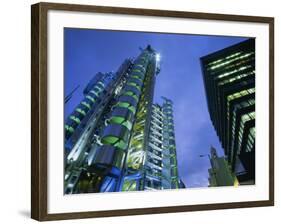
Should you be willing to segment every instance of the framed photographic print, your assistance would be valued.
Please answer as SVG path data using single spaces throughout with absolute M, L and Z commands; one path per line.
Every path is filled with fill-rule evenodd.
M 48 3 L 39 3 L 32 6 L 32 169 L 32 218 L 42 221 L 49 220 L 130 215 L 265 206 L 273 206 L 274 200 L 274 18 L 262 17 L 126 8 Z

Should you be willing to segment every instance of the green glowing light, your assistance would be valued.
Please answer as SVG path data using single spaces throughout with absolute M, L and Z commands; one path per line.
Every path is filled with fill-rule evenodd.
M 95 101 L 96 100 L 92 97 L 88 95 L 85 97 L 90 100 L 90 101 L 94 103 Z
M 75 108 L 77 109 L 75 110 L 84 116 L 86 115 L 86 112 L 79 108 Z
M 78 124 L 80 124 L 81 120 L 80 122 L 80 119 L 74 116 L 70 116 L 70 119 L 74 121 Z
M 89 109 L 91 109 L 90 105 L 84 101 L 80 103 L 85 106 Z

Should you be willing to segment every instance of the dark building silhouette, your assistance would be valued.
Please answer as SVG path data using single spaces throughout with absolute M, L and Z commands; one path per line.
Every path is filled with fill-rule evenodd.
M 224 150 L 232 171 L 237 177 L 240 184 L 255 184 L 255 39 L 249 39 L 245 41 L 221 50 L 203 57 L 201 59 L 202 70 L 208 107 L 211 120 Z
M 211 147 L 210 151 L 211 155 L 209 158 L 210 160 L 211 168 L 208 170 L 209 174 L 209 185 L 210 187 L 219 186 L 237 186 L 239 185 L 236 177 L 231 170 L 228 163 L 225 158 L 226 157 L 221 156 L 219 157 L 215 148 Z

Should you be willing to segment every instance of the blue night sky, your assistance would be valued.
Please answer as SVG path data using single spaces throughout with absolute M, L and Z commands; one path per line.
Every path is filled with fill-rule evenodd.
M 213 52 L 245 40 L 247 38 L 235 37 L 209 36 L 197 35 L 162 34 L 138 32 L 125 32 L 79 29 L 65 28 L 65 95 L 69 94 L 78 84 L 80 87 L 74 94 L 72 98 L 65 106 L 65 117 L 71 113 L 73 109 L 81 100 L 83 96 L 82 92 L 89 80 L 98 72 L 103 72 L 116 71 L 125 58 L 138 56 L 140 52 L 139 47 L 145 48 L 149 43 L 157 51 L 161 54 L 161 73 L 157 76 L 154 99 L 154 102 L 162 103 L 160 96 L 165 96 L 174 101 L 174 113 L 175 129 L 179 175 L 187 187 L 201 187 L 208 186 L 208 169 L 210 165 L 207 157 L 199 157 L 199 155 L 209 153 L 210 144 L 217 148 L 219 154 L 223 156 L 223 152 L 209 117 L 203 83 L 199 58 Z

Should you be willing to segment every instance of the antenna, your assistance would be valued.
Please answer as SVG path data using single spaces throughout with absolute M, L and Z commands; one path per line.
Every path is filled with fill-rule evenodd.
M 72 98 L 73 94 L 80 86 L 79 84 L 78 86 L 77 86 L 64 98 L 64 102 L 65 104 Z

